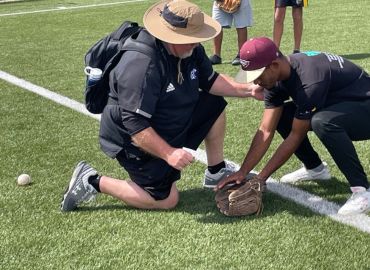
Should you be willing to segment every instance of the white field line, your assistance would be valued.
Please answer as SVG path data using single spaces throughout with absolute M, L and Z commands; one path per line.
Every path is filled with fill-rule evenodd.
M 57 11 L 69 10 L 76 9 L 81 9 L 88 8 L 105 6 L 109 6 L 123 4 L 127 3 L 142 2 L 147 0 L 127 0 L 129 1 L 114 2 L 110 3 L 94 4 L 89 5 L 73 6 L 67 7 L 61 6 L 56 8 L 50 9 L 39 10 L 29 11 L 20 12 L 10 13 L 0 14 L 0 17 L 10 16 L 14 16 L 28 14 L 41 13 Z
M 324 215 L 338 222 L 352 226 L 364 232 L 370 233 L 370 217 L 364 214 L 362 214 L 347 216 L 338 215 L 337 212 L 340 207 L 338 204 L 328 201 L 320 197 L 301 190 L 293 186 L 281 183 L 269 177 L 267 184 L 268 191 L 272 192 L 279 195 L 284 198 L 291 200 L 310 209 L 314 212 Z M 60 95 L 42 87 L 38 86 L 9 74 L 3 71 L 0 71 L 0 78 L 12 84 L 29 91 L 47 98 L 55 102 L 96 119 L 100 121 L 100 115 L 91 114 L 86 109 L 84 105 L 71 99 Z M 186 149 L 192 153 L 197 160 L 203 163 L 207 164 L 207 159 L 205 151 L 201 149 L 196 150 Z
M 0 70 L 0 78 L 6 81 L 19 87 L 39 95 L 51 100 L 64 106 L 71 108 L 76 111 L 94 118 L 100 121 L 100 115 L 92 114 L 88 112 L 84 105 L 76 101 L 58 94 L 47 89 L 36 85 L 24 80 L 7 73 Z

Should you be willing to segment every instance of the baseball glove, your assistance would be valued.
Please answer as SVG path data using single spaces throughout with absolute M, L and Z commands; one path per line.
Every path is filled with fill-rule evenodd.
M 236 12 L 239 8 L 241 4 L 241 0 L 216 0 L 216 5 L 222 10 L 228 13 L 232 13 Z
M 253 178 L 249 181 L 231 186 L 224 186 L 223 188 L 216 192 L 215 200 L 219 211 L 227 216 L 241 216 L 254 214 L 259 215 L 262 211 L 263 207 L 262 196 L 262 190 L 263 184 L 259 178 Z

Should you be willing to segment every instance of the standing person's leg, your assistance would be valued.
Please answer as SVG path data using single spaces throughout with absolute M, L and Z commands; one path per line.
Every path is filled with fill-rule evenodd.
M 216 5 L 216 1 L 213 1 L 212 12 L 212 18 L 218 22 L 219 22 L 222 27 L 222 29 L 219 35 L 214 38 L 213 43 L 213 55 L 209 58 L 211 62 L 213 65 L 220 64 L 222 63 L 222 59 L 221 54 L 222 50 L 223 32 L 223 28 L 228 28 L 230 27 L 232 22 L 232 18 L 231 14 L 229 14 L 223 11 Z
M 240 49 L 243 44 L 247 41 L 248 37 L 247 27 L 243 28 L 236 28 L 237 35 L 238 39 L 238 52 L 236 56 L 232 61 L 231 64 L 235 66 L 240 65 Z
M 293 7 L 292 10 L 293 23 L 294 37 L 294 48 L 293 52 L 295 53 L 300 52 L 301 41 L 302 37 L 303 29 L 303 8 L 301 7 Z
M 222 44 L 223 36 L 223 29 L 221 29 L 221 31 L 213 40 L 213 50 L 214 54 L 213 55 L 210 59 L 211 59 L 212 64 L 219 64 L 222 62 L 221 55 Z
M 241 5 L 238 11 L 233 14 L 234 24 L 236 29 L 238 42 L 238 52 L 235 58 L 232 62 L 232 65 L 240 65 L 240 55 L 239 53 L 242 46 L 248 39 L 248 27 L 251 27 L 253 24 L 253 15 L 252 8 L 250 2 L 250 0 L 242 0 Z
M 370 125 L 366 124 L 370 118 L 370 100 L 361 102 L 344 102 L 333 105 L 316 113 L 312 119 L 312 127 L 317 136 L 318 136 L 329 152 L 340 170 L 344 175 L 349 183 L 353 194 L 349 200 L 342 206 L 338 213 L 345 214 L 362 213 L 370 210 L 370 197 L 369 184 L 367 176 L 359 159 L 354 145 L 352 141 L 370 140 Z
M 236 28 L 237 35 L 238 39 L 238 50 L 239 52 L 242 46 L 248 39 L 248 31 L 247 27 L 243 27 L 245 28 Z
M 281 41 L 283 33 L 285 16 L 286 12 L 286 7 L 281 7 L 275 6 L 274 18 L 273 33 L 273 41 L 279 49 Z
M 300 145 L 295 152 L 296 157 L 303 163 L 304 167 L 293 172 L 283 176 L 280 180 L 282 182 L 289 183 L 299 181 L 315 179 L 318 180 L 326 180 L 331 178 L 329 171 L 325 163 L 322 162 L 319 156 L 312 146 L 307 136 L 306 136 Z M 296 108 L 293 102 L 288 102 L 284 104 L 284 109 L 277 127 L 277 132 L 281 135 L 283 139 L 287 138 L 290 133 L 292 128 L 292 124 Z

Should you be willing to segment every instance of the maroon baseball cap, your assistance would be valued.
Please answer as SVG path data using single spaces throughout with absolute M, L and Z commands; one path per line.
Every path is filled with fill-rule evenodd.
M 274 42 L 270 39 L 266 37 L 258 37 L 256 38 L 252 38 L 245 42 L 240 50 L 240 61 L 242 69 L 237 76 L 239 78 L 244 82 L 251 82 L 258 78 L 262 74 L 266 67 L 272 63 L 279 55 L 279 51 Z

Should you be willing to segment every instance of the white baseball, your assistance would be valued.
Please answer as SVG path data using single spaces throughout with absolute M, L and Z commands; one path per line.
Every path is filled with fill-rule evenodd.
M 31 183 L 31 177 L 27 174 L 22 174 L 20 175 L 19 175 L 17 180 L 17 184 L 21 186 L 28 185 Z

